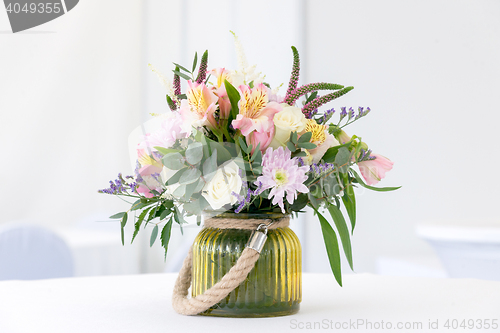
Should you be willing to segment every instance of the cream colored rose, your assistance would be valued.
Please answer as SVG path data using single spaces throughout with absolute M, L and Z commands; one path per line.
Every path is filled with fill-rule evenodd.
M 227 204 L 234 204 L 237 202 L 237 198 L 231 193 L 234 192 L 239 194 L 242 186 L 242 180 L 238 173 L 239 169 L 235 162 L 231 162 L 223 167 L 218 169 L 215 175 L 210 182 L 205 185 L 202 191 L 202 195 L 209 203 L 212 209 L 219 209 Z
M 300 108 L 291 106 L 283 102 L 281 105 L 283 107 L 282 111 L 275 114 L 273 119 L 275 126 L 275 135 L 273 140 L 270 145 L 274 150 L 280 146 L 284 146 L 289 140 L 290 133 L 296 131 L 299 133 L 305 129 L 306 123 L 306 119 Z

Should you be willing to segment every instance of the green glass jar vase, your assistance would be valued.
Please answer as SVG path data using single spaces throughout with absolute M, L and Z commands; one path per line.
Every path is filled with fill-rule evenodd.
M 220 302 L 201 314 L 202 315 L 225 317 L 269 317 L 290 315 L 298 312 L 302 295 L 302 260 L 301 245 L 295 233 L 288 227 L 269 229 L 267 240 L 254 267 L 250 272 L 246 280 Z M 196 238 L 193 245 L 192 266 L 192 297 L 202 294 L 208 289 L 221 280 L 224 275 L 235 265 L 251 235 L 252 230 L 233 229 L 222 229 L 209 227 L 202 229 Z M 269 219 L 283 218 L 283 214 L 243 214 L 225 213 L 217 217 L 244 219 L 262 219 L 263 223 L 269 223 Z

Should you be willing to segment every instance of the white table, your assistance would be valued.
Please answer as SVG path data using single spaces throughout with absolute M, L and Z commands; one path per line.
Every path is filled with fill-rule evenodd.
M 220 318 L 196 316 L 187 317 L 176 314 L 171 306 L 171 290 L 177 274 L 148 274 L 138 275 L 71 278 L 33 281 L 0 281 L 0 332 L 5 333 L 114 333 L 143 332 L 147 333 L 166 332 L 255 332 L 308 331 L 308 325 L 322 327 L 322 331 L 350 331 L 335 328 L 335 324 L 346 327 L 361 320 L 372 322 L 373 330 L 368 330 L 366 324 L 351 328 L 352 332 L 375 331 L 385 331 L 375 326 L 392 324 L 392 332 L 451 332 L 455 331 L 472 332 L 498 332 L 500 329 L 445 329 L 444 325 L 447 319 L 453 320 L 478 319 L 500 322 L 500 282 L 465 279 L 446 279 L 391 277 L 366 274 L 344 275 L 344 288 L 337 287 L 331 275 L 315 274 L 303 274 L 303 300 L 299 314 L 286 317 L 254 319 Z M 423 329 L 396 329 L 397 324 L 410 325 L 421 323 Z M 429 323 L 438 321 L 439 329 L 429 330 Z

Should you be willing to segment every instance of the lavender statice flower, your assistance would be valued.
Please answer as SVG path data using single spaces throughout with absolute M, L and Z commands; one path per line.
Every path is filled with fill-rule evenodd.
M 315 177 L 321 177 L 335 169 L 335 165 L 331 163 L 322 163 L 320 164 L 313 164 L 309 166 L 309 172 Z
M 344 119 L 347 115 L 347 112 L 346 107 L 341 107 L 340 120 Z
M 349 110 L 349 116 L 348 120 L 351 120 L 354 116 L 355 113 L 352 107 L 350 107 Z
M 109 181 L 110 186 L 107 188 L 98 190 L 98 193 L 103 193 L 116 195 L 129 193 L 128 192 L 129 190 L 134 191 L 136 183 L 134 183 L 136 182 L 129 180 L 135 178 L 132 176 L 127 176 L 124 178 L 120 172 L 117 179 L 113 181 Z
M 362 149 L 360 150 L 360 154 L 358 158 L 358 162 L 373 160 L 376 158 L 373 156 L 371 156 L 372 151 L 369 149 L 365 151 L 366 150 Z
M 323 116 L 319 120 L 319 124 L 326 124 L 328 122 L 335 112 L 334 108 L 333 108 L 324 112 Z
M 238 200 L 239 204 L 237 208 L 235 209 L 235 213 L 239 213 L 243 210 L 245 206 L 251 202 L 252 196 L 255 196 L 259 194 L 262 186 L 262 182 L 258 182 L 257 184 L 257 188 L 254 190 L 249 189 L 251 188 L 247 188 L 247 195 L 244 197 L 234 192 L 232 192 L 232 196 L 233 194 Z

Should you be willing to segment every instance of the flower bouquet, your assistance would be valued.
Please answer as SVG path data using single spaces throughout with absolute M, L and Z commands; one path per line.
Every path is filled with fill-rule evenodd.
M 319 219 L 331 268 L 338 283 L 342 285 L 339 238 L 349 265 L 353 268 L 350 237 L 356 223 L 356 202 L 354 189 L 359 186 L 376 191 L 390 191 L 398 188 L 372 188 L 394 164 L 383 156 L 372 152 L 359 136 L 346 134 L 344 127 L 370 114 L 370 108 L 347 108 L 320 110 L 323 105 L 351 91 L 353 87 L 330 83 L 313 83 L 299 86 L 299 53 L 294 46 L 292 73 L 284 96 L 267 84 L 264 76 L 248 65 L 239 40 L 235 35 L 238 64 L 238 70 L 222 68 L 208 69 L 208 50 L 204 53 L 199 62 L 196 53 L 191 70 L 176 63 L 172 83 L 153 68 L 167 88 L 166 101 L 171 111 L 156 116 L 161 123 L 160 130 L 145 134 L 137 148 L 137 163 L 134 175 L 118 177 L 109 187 L 98 192 L 136 199 L 128 210 L 110 217 L 121 221 L 121 236 L 124 243 L 124 227 L 133 213 L 135 226 L 132 242 L 142 228 L 151 227 L 150 245 L 158 238 L 167 252 L 173 223 L 184 226 L 186 216 L 195 216 L 199 226 L 203 213 L 205 217 L 204 226 L 184 264 L 174 291 L 174 306 L 178 312 L 186 314 L 200 313 L 227 316 L 264 316 L 272 306 L 280 310 L 270 315 L 282 315 L 296 312 L 301 298 L 301 266 L 300 243 L 288 226 L 289 216 L 302 213 L 306 206 L 311 207 Z M 252 293 L 252 302 L 248 306 L 248 299 L 240 299 L 244 293 Z M 193 279 L 192 298 L 187 299 L 187 289 Z M 342 204 L 350 220 L 350 227 L 346 222 L 341 209 Z M 220 281 L 233 286 L 221 292 Z M 325 211 L 332 217 L 334 227 L 326 220 Z M 241 269 L 236 277 L 231 269 L 234 265 Z M 184 94 L 181 89 L 181 78 L 186 81 Z M 261 266 L 274 260 L 280 265 Z M 280 283 L 288 286 L 285 291 L 278 288 Z M 281 281 L 273 286 L 267 280 Z M 244 259 L 250 262 L 242 269 Z M 239 239 L 243 244 L 232 246 Z M 362 176 L 353 168 L 357 165 Z M 228 230 L 224 235 L 220 229 Z

